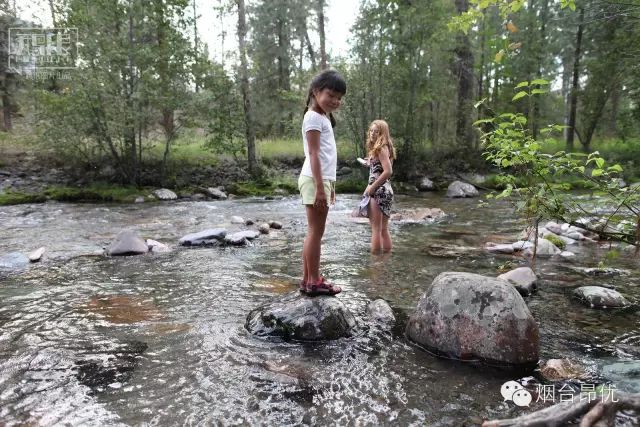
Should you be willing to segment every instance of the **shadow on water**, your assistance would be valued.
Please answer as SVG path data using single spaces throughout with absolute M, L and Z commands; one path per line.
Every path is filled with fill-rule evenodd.
M 119 206 L 62 204 L 6 207 L 0 213 L 0 254 L 47 246 L 46 260 L 20 274 L 3 278 L 0 284 L 0 421 L 9 424 L 137 425 L 142 424 L 361 424 L 476 425 L 486 418 L 518 416 L 524 410 L 501 400 L 500 387 L 506 381 L 531 375 L 435 357 L 407 341 L 403 329 L 425 288 L 443 271 L 465 271 L 496 276 L 501 265 L 527 265 L 524 258 L 483 252 L 485 242 L 512 241 L 524 226 L 505 203 L 478 208 L 476 200 L 445 200 L 439 194 L 413 198 L 399 197 L 398 208 L 441 207 L 448 215 L 436 223 L 391 224 L 395 250 L 380 257 L 369 254 L 369 226 L 352 222 L 348 215 L 358 198 L 344 195 L 330 213 L 323 249 L 323 273 L 346 289 L 338 298 L 360 319 L 361 327 L 355 336 L 330 342 L 304 343 L 254 338 L 243 328 L 247 312 L 275 296 L 295 291 L 300 274 L 299 262 L 306 220 L 296 198 L 266 201 L 260 199 Z M 591 283 L 615 287 L 636 304 L 640 295 L 636 261 L 622 254 L 612 265 L 629 270 L 629 275 L 603 278 L 584 276 L 569 267 L 578 266 L 594 267 L 606 254 L 603 247 L 580 245 L 574 261 L 538 260 L 539 291 L 525 300 L 541 328 L 541 357 L 578 359 L 598 381 L 610 380 L 626 390 L 639 391 L 638 366 L 640 331 L 637 327 L 637 305 L 625 310 L 602 311 L 590 309 L 572 298 L 572 290 Z M 285 225 L 245 248 L 179 248 L 175 244 L 182 235 L 211 227 L 244 228 L 229 223 L 233 214 L 256 220 L 279 220 Z M 170 244 L 172 253 L 119 258 L 96 256 L 124 228 L 134 228 L 144 237 Z M 363 324 L 367 302 L 380 297 L 389 302 L 398 321 L 390 331 L 381 331 Z

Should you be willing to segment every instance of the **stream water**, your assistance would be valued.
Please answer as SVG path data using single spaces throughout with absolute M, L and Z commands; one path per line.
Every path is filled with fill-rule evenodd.
M 388 334 L 364 329 L 356 336 L 331 342 L 307 343 L 257 339 L 243 328 L 247 312 L 277 295 L 295 291 L 301 273 L 300 256 L 306 225 L 303 208 L 296 197 L 277 200 L 237 199 L 229 201 L 104 205 L 50 203 L 0 207 L 0 255 L 15 251 L 25 253 L 44 245 L 47 249 L 43 262 L 31 265 L 23 272 L 0 277 L 0 425 L 173 425 L 177 424 L 266 425 L 476 425 L 483 419 L 518 416 L 527 410 L 501 401 L 500 386 L 506 381 L 526 375 L 438 358 L 406 341 L 402 329 L 427 285 L 442 271 L 466 271 L 495 276 L 501 264 L 527 265 L 523 258 L 485 253 L 483 243 L 514 241 L 524 226 L 507 202 L 494 202 L 479 208 L 477 199 L 448 200 L 438 193 L 416 197 L 400 196 L 396 208 L 440 207 L 448 215 L 435 223 L 391 224 L 394 252 L 385 258 L 368 254 L 369 227 L 352 221 L 348 214 L 357 203 L 356 196 L 341 196 L 329 215 L 322 256 L 323 274 L 345 289 L 338 297 L 362 320 L 368 302 L 378 297 L 388 300 L 397 317 L 397 326 Z M 571 298 L 575 287 L 592 284 L 613 285 L 633 303 L 640 301 L 640 276 L 636 260 L 623 251 L 607 265 L 628 270 L 627 276 L 590 277 L 573 270 L 572 266 L 595 267 L 605 256 L 607 248 L 591 242 L 567 248 L 578 254 L 573 260 L 538 260 L 536 270 L 539 276 L 538 292 L 525 299 L 540 327 L 542 359 L 571 358 L 583 365 L 596 383 L 607 382 L 622 390 L 640 392 L 640 329 L 637 304 L 625 310 L 594 310 Z M 219 225 L 230 230 L 244 228 L 230 223 L 231 216 L 283 222 L 284 227 L 242 248 L 184 248 L 176 245 L 179 237 Z M 125 227 L 172 246 L 172 252 L 129 257 L 96 256 Z M 629 417 L 619 420 L 626 425 L 637 425 L 637 420 Z

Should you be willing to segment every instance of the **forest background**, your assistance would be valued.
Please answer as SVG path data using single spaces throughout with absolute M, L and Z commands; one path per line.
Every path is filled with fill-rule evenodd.
M 497 172 L 482 143 L 490 118 L 506 113 L 524 116 L 526 133 L 547 153 L 597 151 L 606 161 L 622 165 L 622 178 L 631 182 L 640 179 L 640 2 L 636 0 L 517 1 L 461 0 L 362 0 L 345 55 L 331 57 L 327 51 L 326 0 L 225 0 L 211 3 L 218 19 L 235 22 L 232 53 L 214 60 L 197 27 L 218 25 L 193 18 L 201 15 L 195 0 L 49 0 L 47 7 L 55 28 L 77 28 L 78 40 L 74 67 L 63 75 L 36 78 L 27 71 L 8 67 L 10 28 L 36 26 L 20 18 L 14 2 L 6 0 L 0 4 L 0 87 L 2 107 L 0 126 L 0 168 L 45 176 L 41 185 L 24 186 L 25 178 L 0 188 L 0 204 L 49 198 L 127 200 L 149 187 L 163 186 L 189 193 L 220 184 L 235 194 L 263 194 L 279 188 L 294 193 L 296 176 L 303 159 L 300 124 L 309 81 L 320 69 L 335 68 L 345 76 L 349 87 L 336 126 L 340 166 L 339 191 L 361 192 L 366 171 L 359 172 L 354 158 L 364 155 L 363 144 L 368 123 L 379 117 L 388 121 L 399 152 L 393 178 L 410 189 L 426 175 L 438 183 L 467 172 Z M 501 185 L 498 179 L 488 179 L 487 186 Z M 570 183 L 581 187 L 580 179 Z

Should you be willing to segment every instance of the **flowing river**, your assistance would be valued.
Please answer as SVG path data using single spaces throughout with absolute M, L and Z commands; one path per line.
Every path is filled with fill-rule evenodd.
M 526 265 L 524 258 L 487 253 L 484 243 L 514 241 L 524 226 L 508 203 L 493 201 L 481 208 L 477 199 L 445 199 L 442 194 L 427 194 L 419 197 L 399 196 L 397 209 L 439 207 L 448 215 L 432 223 L 391 223 L 394 252 L 385 258 L 368 254 L 370 227 L 352 222 L 348 214 L 358 201 L 356 196 L 341 196 L 330 213 L 323 245 L 322 266 L 324 274 L 345 289 L 339 297 L 362 323 L 367 303 L 376 297 L 388 300 L 398 320 L 391 332 L 375 332 L 363 327 L 354 337 L 317 343 L 261 339 L 251 336 L 244 327 L 247 312 L 277 295 L 295 291 L 301 272 L 300 256 L 306 225 L 304 210 L 296 197 L 268 200 L 253 198 L 224 201 L 108 205 L 52 203 L 0 207 L 0 255 L 15 251 L 26 253 L 45 245 L 45 259 L 20 273 L 0 276 L 0 425 L 248 425 L 477 425 L 484 419 L 514 417 L 527 411 L 502 401 L 500 386 L 506 381 L 530 375 L 438 358 L 415 346 L 404 337 L 404 326 L 427 285 L 442 271 L 465 271 L 496 276 L 501 264 Z M 574 266 L 595 267 L 605 256 L 608 248 L 594 242 L 567 247 L 578 255 L 571 260 L 537 260 L 538 292 L 525 299 L 541 330 L 541 359 L 568 358 L 581 362 L 595 383 L 608 383 L 623 391 L 640 392 L 639 269 L 631 254 L 623 251 L 606 265 L 629 271 L 625 276 L 590 277 L 570 268 Z M 256 220 L 279 220 L 284 226 L 244 247 L 183 248 L 176 244 L 182 235 L 220 226 L 231 230 L 245 228 L 229 223 L 233 214 Z M 109 257 L 97 255 L 124 228 L 172 246 L 172 252 L 128 257 Z M 573 288 L 591 284 L 613 285 L 635 305 L 623 310 L 595 310 L 572 298 Z M 637 420 L 621 417 L 620 423 L 637 426 Z

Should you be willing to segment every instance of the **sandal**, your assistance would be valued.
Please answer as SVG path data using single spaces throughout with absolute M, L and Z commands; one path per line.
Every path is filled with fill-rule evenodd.
M 299 291 L 303 293 L 305 293 L 307 292 L 307 288 L 306 284 L 302 278 L 299 283 Z
M 307 283 L 306 288 L 306 292 L 309 296 L 326 295 L 336 295 L 342 291 L 341 287 L 326 282 L 325 278 L 321 276 L 319 281 L 315 283 Z

